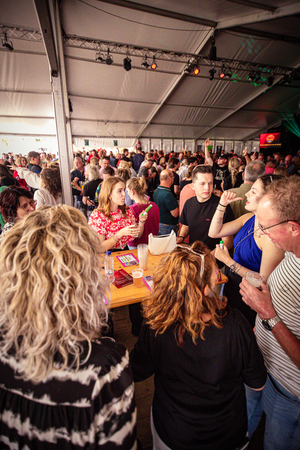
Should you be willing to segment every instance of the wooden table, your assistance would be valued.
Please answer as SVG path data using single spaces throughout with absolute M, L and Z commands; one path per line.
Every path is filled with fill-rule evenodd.
M 113 285 L 111 285 L 111 303 L 110 307 L 113 308 L 127 305 L 140 302 L 149 294 L 149 289 L 143 284 L 142 288 L 137 288 L 132 284 L 118 289 Z M 133 269 L 138 267 L 138 265 L 135 265 L 127 267 L 123 267 L 117 257 L 118 256 L 130 253 L 137 257 L 137 249 L 133 250 L 129 250 L 117 252 L 113 252 L 112 254 L 114 257 L 114 269 L 117 270 L 124 269 L 127 273 L 131 273 Z M 158 255 L 159 256 L 152 255 L 149 251 L 147 265 L 147 270 L 144 271 L 144 276 L 153 275 L 157 266 L 159 262 L 166 254 Z M 221 279 L 217 284 L 222 284 L 228 281 L 227 277 L 223 274 L 221 274 Z

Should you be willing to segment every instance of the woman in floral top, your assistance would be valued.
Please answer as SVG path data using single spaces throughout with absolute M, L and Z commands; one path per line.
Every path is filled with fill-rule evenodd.
M 99 197 L 99 204 L 98 208 L 94 210 L 90 217 L 89 222 L 90 226 L 99 234 L 104 251 L 112 249 L 124 249 L 128 242 L 137 237 L 141 237 L 144 231 L 144 224 L 148 216 L 146 212 L 139 215 L 139 224 L 136 223 L 136 219 L 133 213 L 125 204 L 125 184 L 119 177 L 111 177 L 103 181 Z

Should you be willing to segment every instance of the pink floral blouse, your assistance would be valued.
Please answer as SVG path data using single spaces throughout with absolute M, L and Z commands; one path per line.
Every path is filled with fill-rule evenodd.
M 127 226 L 132 225 L 136 223 L 136 219 L 134 214 L 132 210 L 128 209 L 127 212 L 127 219 L 122 212 L 120 208 L 117 212 L 111 212 L 111 216 L 113 220 L 113 222 L 106 216 L 102 212 L 95 210 L 91 215 L 89 221 L 89 225 L 99 234 L 105 236 L 105 240 L 110 238 L 114 235 L 121 229 Z M 124 236 L 111 248 L 124 248 L 129 241 L 132 240 L 132 236 Z

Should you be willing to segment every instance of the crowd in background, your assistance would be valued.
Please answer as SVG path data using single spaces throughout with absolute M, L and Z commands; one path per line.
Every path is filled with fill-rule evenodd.
M 265 448 L 299 450 L 300 432 L 299 414 L 300 326 L 298 315 L 300 292 L 296 281 L 300 271 L 300 219 L 299 215 L 300 187 L 300 156 L 273 154 L 266 157 L 263 152 L 211 153 L 208 138 L 202 151 L 192 152 L 183 150 L 178 153 L 153 150 L 145 154 L 139 144 L 134 152 L 125 149 L 115 154 L 104 149 L 74 152 L 74 168 L 69 175 L 75 207 L 63 205 L 59 162 L 53 155 L 31 151 L 27 156 L 4 154 L 0 160 L 0 202 L 1 222 L 0 281 L 2 288 L 0 295 L 0 442 L 8 448 L 52 448 L 69 449 L 90 448 L 134 450 L 138 448 L 133 380 L 141 382 L 155 373 L 155 389 L 151 419 L 154 450 L 230 450 L 244 448 L 256 427 L 263 410 L 267 414 Z M 136 248 L 139 243 L 148 243 L 148 234 L 163 235 L 175 232 L 177 247 L 162 259 L 154 275 L 154 288 L 143 304 L 129 305 L 132 333 L 139 338 L 130 356 L 125 348 L 112 340 L 113 329 L 109 327 L 109 312 L 104 302 L 107 284 L 100 273 L 103 252 Z M 259 291 L 254 291 L 244 278 L 248 270 L 262 273 L 264 280 Z M 220 269 L 229 277 L 223 297 L 216 287 Z M 286 435 L 273 436 L 284 414 Z M 276 396 L 276 408 L 269 408 L 270 399 Z M 259 331 L 257 339 L 252 330 L 255 324 Z M 286 235 L 274 230 L 284 226 Z M 280 296 L 284 297 L 284 308 L 280 303 Z M 292 197 L 298 198 L 296 208 Z

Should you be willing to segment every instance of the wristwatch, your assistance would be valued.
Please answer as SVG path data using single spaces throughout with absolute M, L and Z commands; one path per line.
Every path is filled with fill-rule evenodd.
M 262 324 L 266 330 L 271 331 L 272 331 L 275 326 L 281 319 L 280 319 L 277 314 L 275 317 L 270 319 L 266 319 L 262 320 Z

